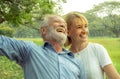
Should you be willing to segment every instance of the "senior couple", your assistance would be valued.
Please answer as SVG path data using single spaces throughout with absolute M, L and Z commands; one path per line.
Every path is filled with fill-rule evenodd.
M 6 56 L 8 59 L 16 61 L 22 68 L 24 73 L 24 79 L 104 79 L 104 72 L 106 73 L 109 79 L 120 79 L 120 77 L 112 63 L 112 62 L 106 50 L 102 45 L 94 43 L 89 43 L 87 37 L 88 39 L 88 32 L 89 34 L 88 28 L 88 24 L 87 20 L 83 15 L 75 13 L 70 13 L 66 16 L 65 20 L 61 17 L 57 15 L 50 15 L 45 17 L 41 25 L 40 29 L 41 35 L 44 41 L 44 42 L 43 46 L 36 45 L 36 44 L 32 42 L 28 42 L 20 40 L 18 40 L 4 36 L 0 36 L 0 56 Z M 65 46 L 63 45 L 71 47 L 69 49 L 70 51 L 67 50 L 61 47 Z

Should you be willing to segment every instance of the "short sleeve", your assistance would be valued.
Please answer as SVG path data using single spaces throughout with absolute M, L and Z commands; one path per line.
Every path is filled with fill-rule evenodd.
M 99 64 L 100 64 L 102 68 L 107 65 L 110 64 L 112 64 L 112 62 L 109 55 L 108 54 L 107 50 L 101 45 L 99 44 L 95 44 L 94 43 L 95 47 L 96 52 L 95 52 L 98 58 L 99 62 Z

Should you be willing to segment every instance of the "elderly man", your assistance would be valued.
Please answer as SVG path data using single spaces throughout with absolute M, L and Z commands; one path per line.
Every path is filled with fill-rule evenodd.
M 27 42 L 14 39 L 3 36 L 0 37 L 0 55 L 6 56 L 7 57 L 11 60 L 15 60 L 18 64 L 20 64 L 24 72 L 24 79 L 86 79 L 83 66 L 79 60 L 77 60 L 71 52 L 64 49 L 62 47 L 64 44 L 66 40 L 67 36 L 67 29 L 65 21 L 59 16 L 55 15 L 51 15 L 44 19 L 44 20 L 41 26 L 40 31 L 44 41 L 44 45 L 43 46 L 39 46 L 35 44 L 32 42 Z

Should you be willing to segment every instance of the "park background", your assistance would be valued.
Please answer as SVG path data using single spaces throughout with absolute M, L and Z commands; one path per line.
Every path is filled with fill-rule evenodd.
M 4 36 L 12 37 L 19 40 L 23 40 L 32 41 L 39 45 L 41 45 L 43 44 L 43 40 L 41 38 L 39 30 L 41 22 L 42 22 L 44 16 L 48 14 L 56 14 L 60 15 L 64 18 L 66 15 L 67 14 L 63 14 L 63 11 L 62 4 L 67 3 L 68 0 L 1 0 L 0 3 L 0 35 L 6 35 Z M 110 0 L 103 2 L 93 6 L 94 7 L 84 12 L 76 11 L 72 11 L 74 12 L 83 14 L 88 20 L 89 24 L 88 26 L 89 30 L 89 41 L 92 42 L 100 43 L 101 44 L 107 49 L 110 56 L 118 72 L 120 73 L 120 30 L 120 1 L 113 0 Z M 15 61 L 12 62 L 5 57 L 0 57 L 0 79 L 23 79 L 23 72 L 20 66 L 15 63 Z M 87 6 L 87 5 L 88 4 L 84 5 Z M 81 7 L 80 4 L 79 7 Z

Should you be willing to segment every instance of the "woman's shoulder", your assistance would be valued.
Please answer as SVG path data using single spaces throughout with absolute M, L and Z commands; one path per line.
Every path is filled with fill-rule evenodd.
M 101 44 L 97 43 L 89 42 L 89 46 L 96 47 L 96 48 L 100 48 L 103 47 L 101 48 L 105 47 Z

